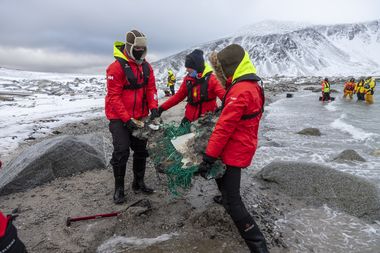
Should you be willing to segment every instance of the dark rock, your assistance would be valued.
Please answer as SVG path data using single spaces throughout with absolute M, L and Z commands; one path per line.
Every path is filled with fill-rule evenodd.
M 266 141 L 264 142 L 263 140 L 262 144 L 259 144 L 259 146 L 270 147 L 283 147 L 283 145 L 278 143 L 279 142 L 271 141 Z
M 357 151 L 351 150 L 345 150 L 342 152 L 336 157 L 332 160 L 339 162 L 350 161 L 356 161 L 365 162 L 367 161 L 356 152 Z
M 37 138 L 30 136 L 29 137 L 24 139 L 24 141 L 33 140 L 34 140 Z
M 302 90 L 309 90 L 314 92 L 314 90 L 316 90 L 320 91 L 322 89 L 319 87 L 306 87 Z
M 306 128 L 296 133 L 299 134 L 313 136 L 321 136 L 321 133 L 319 129 L 317 128 Z
M 45 183 L 59 177 L 67 177 L 88 170 L 104 168 L 106 165 L 106 161 L 104 147 L 104 141 L 102 135 L 92 134 L 79 136 L 60 136 L 45 140 L 32 146 L 25 150 L 0 171 L 0 195 L 26 190 Z
M 335 208 L 371 222 L 380 219 L 380 200 L 379 191 L 377 187 L 371 183 L 361 178 L 323 166 L 317 164 L 300 162 L 272 162 L 261 170 L 257 175 L 258 178 L 264 181 L 273 188 L 287 194 L 292 197 L 304 201 L 308 204 L 320 206 L 318 205 L 326 204 L 333 208 Z
M 290 93 L 287 93 L 286 96 L 286 98 L 292 98 L 294 94 Z

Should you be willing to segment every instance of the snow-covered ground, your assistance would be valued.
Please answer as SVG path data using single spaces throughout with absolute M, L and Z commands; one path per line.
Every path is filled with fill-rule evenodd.
M 32 72 L 5 69 L 0 67 L 0 157 L 5 156 L 10 153 L 22 142 L 43 136 L 51 133 L 50 129 L 69 122 L 78 121 L 88 118 L 96 117 L 103 115 L 105 88 L 105 79 L 101 76 L 95 76 L 72 74 L 63 74 Z M 11 95 L 15 93 L 24 93 L 26 96 Z
M 106 85 L 105 76 L 35 72 L 15 70 L 0 68 L 0 158 L 5 157 L 13 151 L 22 142 L 35 139 L 52 133 L 51 129 L 70 122 L 81 121 L 87 119 L 104 116 L 104 98 L 106 94 Z M 158 92 L 159 99 L 164 96 L 165 85 L 157 80 Z

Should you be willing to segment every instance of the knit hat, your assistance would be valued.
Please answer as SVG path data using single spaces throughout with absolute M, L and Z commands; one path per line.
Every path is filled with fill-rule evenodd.
M 245 52 L 243 48 L 239 45 L 235 44 L 231 44 L 222 50 L 218 53 L 217 54 L 217 58 L 220 63 L 221 67 L 226 78 L 229 78 L 233 76 L 237 68 L 242 61 L 245 55 Z
M 142 61 L 146 56 L 147 52 L 147 41 L 146 37 L 143 33 L 136 30 L 130 30 L 126 35 L 126 51 L 128 55 L 128 56 L 135 60 L 140 61 L 138 60 Z M 142 52 L 140 57 L 137 57 L 140 59 L 136 59 L 136 55 L 133 54 L 135 47 L 140 47 L 144 48 L 144 51 Z
M 199 73 L 202 73 L 204 69 L 204 64 L 203 51 L 198 49 L 193 50 L 190 54 L 186 55 L 185 62 L 185 67 L 187 68 L 191 68 L 195 70 Z

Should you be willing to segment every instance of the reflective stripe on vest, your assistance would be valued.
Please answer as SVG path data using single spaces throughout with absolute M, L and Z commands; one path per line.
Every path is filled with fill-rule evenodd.
M 330 92 L 330 84 L 328 82 L 324 82 L 324 90 L 323 90 L 325 93 Z

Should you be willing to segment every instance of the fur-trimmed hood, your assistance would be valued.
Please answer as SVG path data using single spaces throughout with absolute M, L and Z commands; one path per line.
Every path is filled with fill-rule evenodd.
M 256 69 L 249 58 L 248 54 L 241 46 L 236 44 L 232 44 L 223 49 L 217 53 L 213 51 L 209 57 L 209 60 L 213 67 L 216 75 L 222 85 L 226 86 L 226 82 L 233 82 L 239 78 L 243 76 L 249 75 L 256 74 Z
M 218 60 L 217 56 L 217 52 L 215 51 L 213 51 L 209 56 L 209 58 L 208 58 L 211 65 L 214 70 L 214 73 L 216 77 L 223 87 L 226 88 L 226 83 L 227 79 L 224 74 L 220 63 Z

